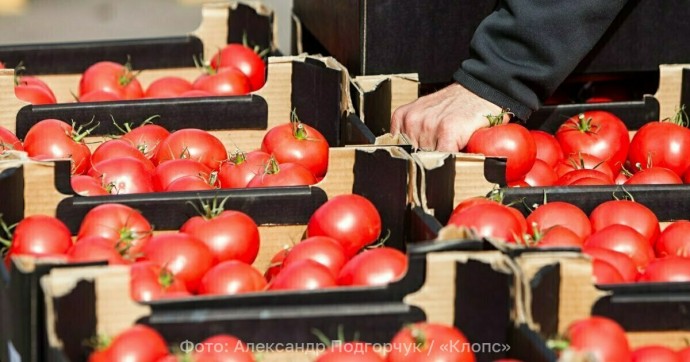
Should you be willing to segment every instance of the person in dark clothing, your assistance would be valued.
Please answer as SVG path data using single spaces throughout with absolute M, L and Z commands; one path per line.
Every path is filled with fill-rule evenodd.
M 470 44 L 470 57 L 462 62 L 460 69 L 453 76 L 454 84 L 400 107 L 393 113 L 391 121 L 391 134 L 403 133 L 410 138 L 413 146 L 426 150 L 456 152 L 464 148 L 473 132 L 488 125 L 487 115 L 497 115 L 506 110 L 503 122 L 508 122 L 512 116 L 525 121 L 540 105 L 568 76 L 599 40 L 628 1 L 624 0 L 499 0 L 498 8 L 482 21 L 476 30 Z

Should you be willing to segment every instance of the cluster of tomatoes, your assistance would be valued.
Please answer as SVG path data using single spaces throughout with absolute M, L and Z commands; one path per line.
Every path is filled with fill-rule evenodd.
M 481 129 L 473 134 L 466 148 L 467 152 L 507 158 L 506 180 L 509 187 L 633 184 L 679 184 L 690 181 L 690 158 L 686 157 L 690 149 L 690 130 L 685 127 L 685 118 L 682 110 L 672 119 L 648 123 L 638 130 L 632 138 L 624 122 L 610 112 L 598 110 L 585 112 L 569 118 L 562 124 L 554 135 L 539 130 L 529 130 L 518 124 L 500 124 L 501 117 L 492 120 L 492 127 Z
M 239 151 L 230 155 L 221 141 L 211 133 L 200 129 L 188 128 L 171 132 L 161 126 L 147 123 L 132 129 L 128 126 L 121 137 L 103 142 L 92 151 L 84 140 L 91 130 L 75 129 L 66 122 L 55 119 L 46 119 L 35 124 L 28 132 L 23 143 L 9 131 L 0 127 L 0 151 L 9 150 L 25 151 L 32 159 L 41 160 L 70 158 L 72 165 L 72 186 L 75 192 L 85 196 L 140 193 L 163 191 L 191 191 L 229 188 L 311 185 L 322 179 L 326 173 L 328 165 L 329 145 L 323 135 L 315 129 L 296 120 L 273 127 L 265 135 L 260 149 L 246 153 Z
M 630 200 L 614 200 L 605 202 L 596 207 L 588 216 L 577 206 L 564 202 L 549 202 L 535 208 L 526 218 L 516 209 L 493 200 L 478 197 L 465 200 L 456 206 L 447 224 L 475 230 L 478 236 L 494 238 L 513 243 L 519 243 L 537 247 L 571 247 L 580 248 L 593 259 L 593 271 L 598 284 L 608 284 L 636 282 L 690 282 L 690 221 L 682 220 L 673 222 L 662 231 L 657 217 L 647 206 Z
M 615 321 L 605 317 L 592 316 L 572 322 L 567 328 L 562 340 L 549 341 L 553 348 L 559 351 L 564 360 L 586 360 L 632 362 L 655 361 L 690 361 L 690 346 L 677 351 L 663 345 L 648 345 L 635 348 L 631 347 L 624 329 Z M 567 353 L 571 353 L 569 357 L 565 357 Z
M 144 88 L 136 77 L 137 73 L 133 72 L 129 64 L 124 65 L 110 61 L 102 61 L 91 65 L 82 74 L 79 85 L 78 102 L 114 101 L 147 98 L 168 98 L 243 95 L 258 90 L 264 85 L 266 77 L 266 65 L 261 56 L 253 49 L 242 44 L 229 44 L 219 50 L 205 68 L 205 72 L 197 77 L 193 82 L 178 76 L 171 75 L 159 78 Z M 17 98 L 36 105 L 58 103 L 55 95 L 49 85 L 36 76 L 18 76 L 15 81 L 15 94 Z M 20 66 L 17 70 L 24 69 Z

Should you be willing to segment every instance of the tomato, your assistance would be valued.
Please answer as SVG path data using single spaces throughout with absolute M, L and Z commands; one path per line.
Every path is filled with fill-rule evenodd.
M 250 265 L 240 261 L 234 260 L 230 260 L 219 263 L 206 272 L 202 279 L 197 292 L 202 295 L 233 295 L 242 293 L 262 291 L 266 288 L 267 283 L 264 277 L 260 272 Z
M 686 282 L 690 281 L 690 259 L 676 256 L 668 256 L 668 257 L 656 259 L 650 262 L 644 272 L 637 281 L 644 282 Z
M 333 197 L 321 206 L 312 214 L 307 226 L 307 237 L 327 236 L 338 240 L 345 250 L 345 255 L 350 258 L 363 248 L 377 240 L 381 233 L 381 217 L 373 203 L 363 196 L 352 194 L 346 194 Z
M 576 180 L 567 185 L 570 186 L 602 186 L 611 185 L 610 183 L 602 180 L 603 179 L 592 177 L 584 177 Z
M 300 260 L 309 259 L 319 263 L 325 266 L 330 270 L 334 277 L 337 277 L 347 260 L 343 246 L 335 239 L 325 236 L 313 236 L 302 241 L 289 249 L 283 261 L 283 267 Z
M 209 181 L 200 176 L 194 175 L 190 175 L 188 176 L 183 176 L 174 180 L 165 188 L 164 192 L 189 191 L 193 191 L 212 190 L 216 189 L 209 183 Z
M 440 346 L 468 346 L 469 342 L 463 333 L 454 327 L 438 323 L 424 322 L 417 323 L 403 327 L 391 340 L 391 345 L 398 346 L 390 351 L 387 357 L 388 362 L 448 361 L 461 362 L 473 362 L 477 360 L 470 348 L 443 348 Z
M 201 362 L 255 362 L 254 357 L 249 347 L 240 340 L 234 336 L 226 334 L 217 334 L 206 339 L 199 344 L 205 347 L 200 351 L 195 350 L 192 354 L 191 360 Z
M 314 290 L 337 286 L 336 280 L 328 268 L 321 264 L 309 259 L 303 259 L 295 262 L 288 266 L 283 267 L 281 271 L 275 276 L 269 285 L 269 290 Z
M 556 133 L 556 137 L 565 154 L 582 153 L 589 154 L 607 162 L 615 174 L 621 169 L 625 161 L 630 145 L 630 140 L 628 130 L 624 122 L 612 113 L 605 111 L 595 110 L 581 113 L 566 120 L 559 128 Z
M 643 271 L 654 257 L 653 250 L 649 243 L 644 236 L 631 227 L 621 224 L 613 224 L 596 231 L 585 240 L 585 247 L 600 247 L 620 252 L 625 254 L 632 258 L 638 270 Z
M 373 346 L 364 342 L 344 342 L 346 343 L 335 344 L 319 356 L 314 362 L 385 362 L 385 359 L 374 350 Z
M 661 234 L 654 245 L 655 251 L 657 257 L 673 256 L 690 257 L 690 221 L 686 220 L 678 220 L 667 226 Z
M 667 347 L 658 345 L 649 345 L 647 346 L 639 347 L 634 350 L 632 354 L 632 362 L 681 362 L 680 358 L 675 351 Z
M 175 159 L 159 164 L 154 170 L 152 178 L 152 185 L 155 191 L 163 191 L 174 181 L 179 178 L 187 176 L 199 176 L 205 180 L 209 180 L 211 176 L 212 170 L 207 166 L 198 161 L 189 159 Z
M 497 204 L 485 204 L 472 206 L 454 215 L 449 219 L 448 224 L 471 229 L 476 232 L 478 237 L 485 237 L 501 239 L 507 242 L 514 242 L 519 240 L 524 231 L 523 225 L 517 217 L 515 213 L 510 210 L 511 208 L 495 203 Z
M 152 236 L 142 250 L 145 260 L 149 260 L 167 268 L 175 277 L 180 279 L 185 285 L 188 291 L 193 293 L 197 291 L 198 286 L 203 276 L 213 265 L 213 255 L 211 251 L 205 243 L 191 235 L 183 233 L 165 233 Z
M 196 89 L 192 89 L 181 94 L 180 97 L 190 97 L 188 98 L 195 97 L 210 97 L 214 96 L 214 94 L 206 91 Z
M 681 362 L 690 362 L 690 347 L 686 347 L 678 351 L 678 355 L 680 358 Z
M 251 85 L 249 79 L 239 69 L 232 67 L 225 67 L 219 69 L 215 74 L 203 75 L 197 78 L 193 84 L 194 89 L 210 93 L 217 96 L 226 96 L 245 95 L 251 92 Z
M 614 181 L 615 184 L 620 185 L 625 184 L 630 177 L 630 176 L 625 173 L 626 172 L 620 171 L 622 172 L 619 172 Z
M 274 156 L 279 163 L 294 163 L 299 164 L 310 170 L 315 177 L 323 177 L 326 173 L 328 165 L 329 146 L 324 136 L 314 128 L 297 121 L 287 123 L 273 127 L 267 132 L 262 141 L 261 150 Z
M 541 160 L 537 159 L 532 167 L 525 176 L 524 181 L 530 186 L 537 187 L 550 186 L 555 185 L 558 179 L 556 172 L 545 162 Z
M 617 284 L 625 282 L 623 277 L 620 273 L 614 266 L 607 262 L 600 259 L 594 259 L 592 262 L 592 266 L 595 283 L 600 285 L 607 284 Z
M 636 266 L 632 258 L 625 254 L 611 249 L 591 246 L 587 246 L 582 249 L 582 252 L 590 256 L 594 259 L 605 261 L 613 266 L 621 275 L 624 282 L 633 282 L 637 280 L 639 274 Z
M 147 169 L 147 165 L 142 160 L 130 157 L 120 157 L 105 160 L 93 165 L 92 168 L 88 171 L 88 175 L 99 180 L 110 189 L 111 194 L 129 194 L 153 192 L 152 173 Z
M 468 208 L 476 205 L 487 204 L 491 204 L 500 203 L 495 200 L 482 196 L 478 196 L 476 197 L 472 197 L 464 200 L 459 203 L 455 207 L 452 212 L 450 217 L 461 212 L 462 211 Z
M 56 159 L 69 158 L 72 162 L 72 166 L 71 170 L 72 174 L 84 174 L 90 166 L 90 159 L 91 153 L 88 147 L 82 139 L 89 133 L 86 131 L 82 132 L 81 127 L 75 131 L 72 126 L 60 120 L 54 119 L 45 119 L 37 123 L 30 128 L 24 140 L 24 149 L 27 153 L 29 157 L 47 159 L 51 158 Z
M 134 260 L 140 256 L 143 246 L 151 239 L 152 227 L 146 218 L 137 211 L 126 205 L 109 203 L 98 205 L 92 209 L 84 216 L 77 237 L 77 241 L 90 236 L 99 236 L 109 240 L 116 246 L 116 249 L 129 259 Z
M 350 286 L 374 286 L 385 285 L 400 279 L 405 275 L 408 267 L 408 261 L 405 254 L 396 249 L 388 247 L 380 247 L 361 252 L 350 259 L 343 267 L 338 276 L 337 281 L 339 285 Z
M 653 211 L 642 204 L 628 200 L 615 200 L 602 203 L 593 210 L 590 215 L 590 221 L 594 231 L 598 231 L 610 225 L 617 224 L 627 225 L 633 228 L 645 237 L 652 246 L 654 244 L 660 233 L 659 221 Z
M 91 158 L 92 165 L 95 165 L 105 160 L 123 157 L 129 157 L 137 159 L 141 161 L 148 172 L 152 172 L 155 167 L 151 161 L 140 151 L 129 142 L 121 139 L 112 139 L 114 140 L 109 140 L 102 143 L 93 151 Z
M 168 348 L 166 342 L 158 332 L 150 327 L 141 324 L 137 324 L 118 334 L 111 342 L 105 351 L 108 360 L 113 361 L 155 361 L 168 355 Z
M 102 61 L 89 66 L 82 75 L 79 85 L 79 95 L 82 96 L 92 91 L 99 90 L 113 93 L 124 99 L 135 99 L 142 98 L 144 93 L 141 85 L 132 72 L 129 64 L 124 65 L 108 61 Z
M 71 233 L 64 223 L 55 217 L 43 215 L 33 215 L 24 218 L 19 222 L 14 230 L 11 243 L 9 247 L 8 255 L 30 255 L 39 257 L 44 256 L 54 256 L 66 254 L 69 249 L 72 245 Z
M 191 128 L 175 131 L 162 141 L 156 154 L 154 162 L 159 164 L 169 160 L 178 159 L 188 159 L 197 160 L 212 169 L 217 169 L 224 160 L 227 159 L 227 153 L 223 144 L 220 140 L 208 132 L 203 130 Z
M 598 183 L 595 184 L 602 185 L 612 185 L 614 181 L 610 177 L 602 172 L 596 170 L 588 169 L 580 169 L 578 170 L 570 171 L 565 174 L 556 181 L 556 185 L 566 186 L 571 185 L 575 183 L 582 179 L 593 179 Z M 590 180 L 589 182 L 591 185 L 592 181 Z
M 144 302 L 162 299 L 187 296 L 191 295 L 182 280 L 175 277 L 166 267 L 162 267 L 150 261 L 140 261 L 132 264 L 130 271 L 130 295 L 133 300 L 140 302 Z
M 226 210 L 218 209 L 210 210 L 207 215 L 192 217 L 180 227 L 180 232 L 186 233 L 199 239 L 207 245 L 212 254 L 214 264 L 228 260 L 238 260 L 250 264 L 254 262 L 258 254 L 260 244 L 260 240 L 258 227 L 251 217 L 241 211 Z
M 628 156 L 629 162 L 634 166 L 639 165 L 643 167 L 648 165 L 658 167 L 668 168 L 679 175 L 683 175 L 686 170 L 690 167 L 690 158 L 687 157 L 690 151 L 690 131 L 682 125 L 682 120 L 678 118 L 672 121 L 652 122 L 646 124 L 639 129 L 632 139 Z
M 547 229 L 534 233 L 533 237 L 537 243 L 537 246 L 541 248 L 546 247 L 582 247 L 584 242 L 582 238 L 570 229 L 561 225 L 554 225 Z
M 571 154 L 565 159 L 557 163 L 555 170 L 558 176 L 561 177 L 571 171 L 585 169 L 590 169 L 599 171 L 605 174 L 612 179 L 614 178 L 614 173 L 610 165 L 598 157 L 583 153 L 576 154 Z
M 18 99 L 25 101 L 34 105 L 49 104 L 53 104 L 57 103 L 56 97 L 48 85 L 38 78 L 27 76 L 19 77 L 14 89 L 15 95 Z
M 248 183 L 257 175 L 263 171 L 271 156 L 263 151 L 253 151 L 248 153 L 240 152 L 237 153 L 227 161 L 222 163 L 218 172 L 218 178 L 221 188 L 242 188 L 247 187 Z
M 10 131 L 4 127 L 0 126 L 0 153 L 1 153 L 7 150 L 23 151 L 24 148 L 20 140 Z
M 317 181 L 312 172 L 300 164 L 288 163 L 279 164 L 272 156 L 262 172 L 254 177 L 247 185 L 247 187 L 264 187 L 287 186 L 298 186 L 315 184 Z
M 166 76 L 157 79 L 150 83 L 145 92 L 144 97 L 149 98 L 173 98 L 178 97 L 182 94 L 193 89 L 192 83 L 185 79 L 177 76 Z
M 284 260 L 289 252 L 289 248 L 286 247 L 277 252 L 271 259 L 269 265 L 268 269 L 265 271 L 264 276 L 267 281 L 271 282 L 276 275 L 282 270 Z
M 632 175 L 624 184 L 682 184 L 683 180 L 676 173 L 669 169 L 660 167 L 653 167 L 644 169 Z
M 546 132 L 538 130 L 529 130 L 535 142 L 536 150 L 536 159 L 544 161 L 551 168 L 555 167 L 558 162 L 564 158 L 564 155 L 560 145 L 554 136 Z
M 217 69 L 225 67 L 234 67 L 240 70 L 249 80 L 251 87 L 251 91 L 255 91 L 261 89 L 265 83 L 266 79 L 266 66 L 263 60 L 253 49 L 241 44 L 232 43 L 225 46 L 212 58 L 210 64 L 213 69 Z
M 573 204 L 561 201 L 551 201 L 539 206 L 527 216 L 527 224 L 531 227 L 535 226 L 539 229 L 546 230 L 554 226 L 559 225 L 564 226 L 574 232 L 582 240 L 586 239 L 592 232 L 592 225 L 584 211 Z
M 153 124 L 145 124 L 127 131 L 121 138 L 123 140 L 129 141 L 131 144 L 148 158 L 155 162 L 155 156 L 161 143 L 170 135 L 170 132 L 161 126 Z
M 476 131 L 470 138 L 466 148 L 467 152 L 482 154 L 486 156 L 501 157 L 507 157 L 506 172 L 506 181 L 510 182 L 522 179 L 532 167 L 536 158 L 536 145 L 532 136 L 526 128 L 520 125 L 513 123 L 496 125 L 488 128 L 482 128 Z
M 126 264 L 127 262 L 117 250 L 111 240 L 95 235 L 91 235 L 78 240 L 78 242 L 74 243 L 67 252 L 70 262 L 83 262 L 106 261 L 110 264 Z
M 124 99 L 119 95 L 110 91 L 102 90 L 95 90 L 82 95 L 78 98 L 78 102 L 82 103 L 91 102 L 100 102 L 119 101 Z
M 608 318 L 596 316 L 592 316 L 587 318 L 575 321 L 568 326 L 565 336 L 570 342 L 570 348 L 576 351 L 584 353 L 591 353 L 599 361 L 630 361 L 632 357 L 632 353 L 625 332 L 619 324 Z
M 71 186 L 75 193 L 82 196 L 96 196 L 109 195 L 110 193 L 101 183 L 98 179 L 92 177 L 87 175 L 73 175 L 70 180 Z

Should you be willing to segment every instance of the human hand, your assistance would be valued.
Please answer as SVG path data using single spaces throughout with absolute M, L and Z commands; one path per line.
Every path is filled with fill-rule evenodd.
M 390 132 L 394 134 L 403 133 L 409 138 L 414 147 L 426 150 L 435 150 L 449 152 L 458 152 L 464 148 L 472 135 L 477 129 L 489 126 L 488 115 L 499 115 L 503 111 L 500 107 L 474 94 L 459 84 L 455 83 L 434 93 L 422 97 L 411 103 L 399 107 L 392 115 Z M 510 116 L 506 113 L 502 122 L 508 122 Z

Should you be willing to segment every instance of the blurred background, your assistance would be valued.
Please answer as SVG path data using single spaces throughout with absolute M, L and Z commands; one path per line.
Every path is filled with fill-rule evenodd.
M 0 45 L 68 41 L 155 37 L 186 34 L 196 29 L 201 19 L 201 5 L 204 0 L 0 0 Z M 293 0 L 263 0 L 262 2 L 274 10 L 278 29 L 278 47 L 284 52 L 290 52 L 290 14 Z

